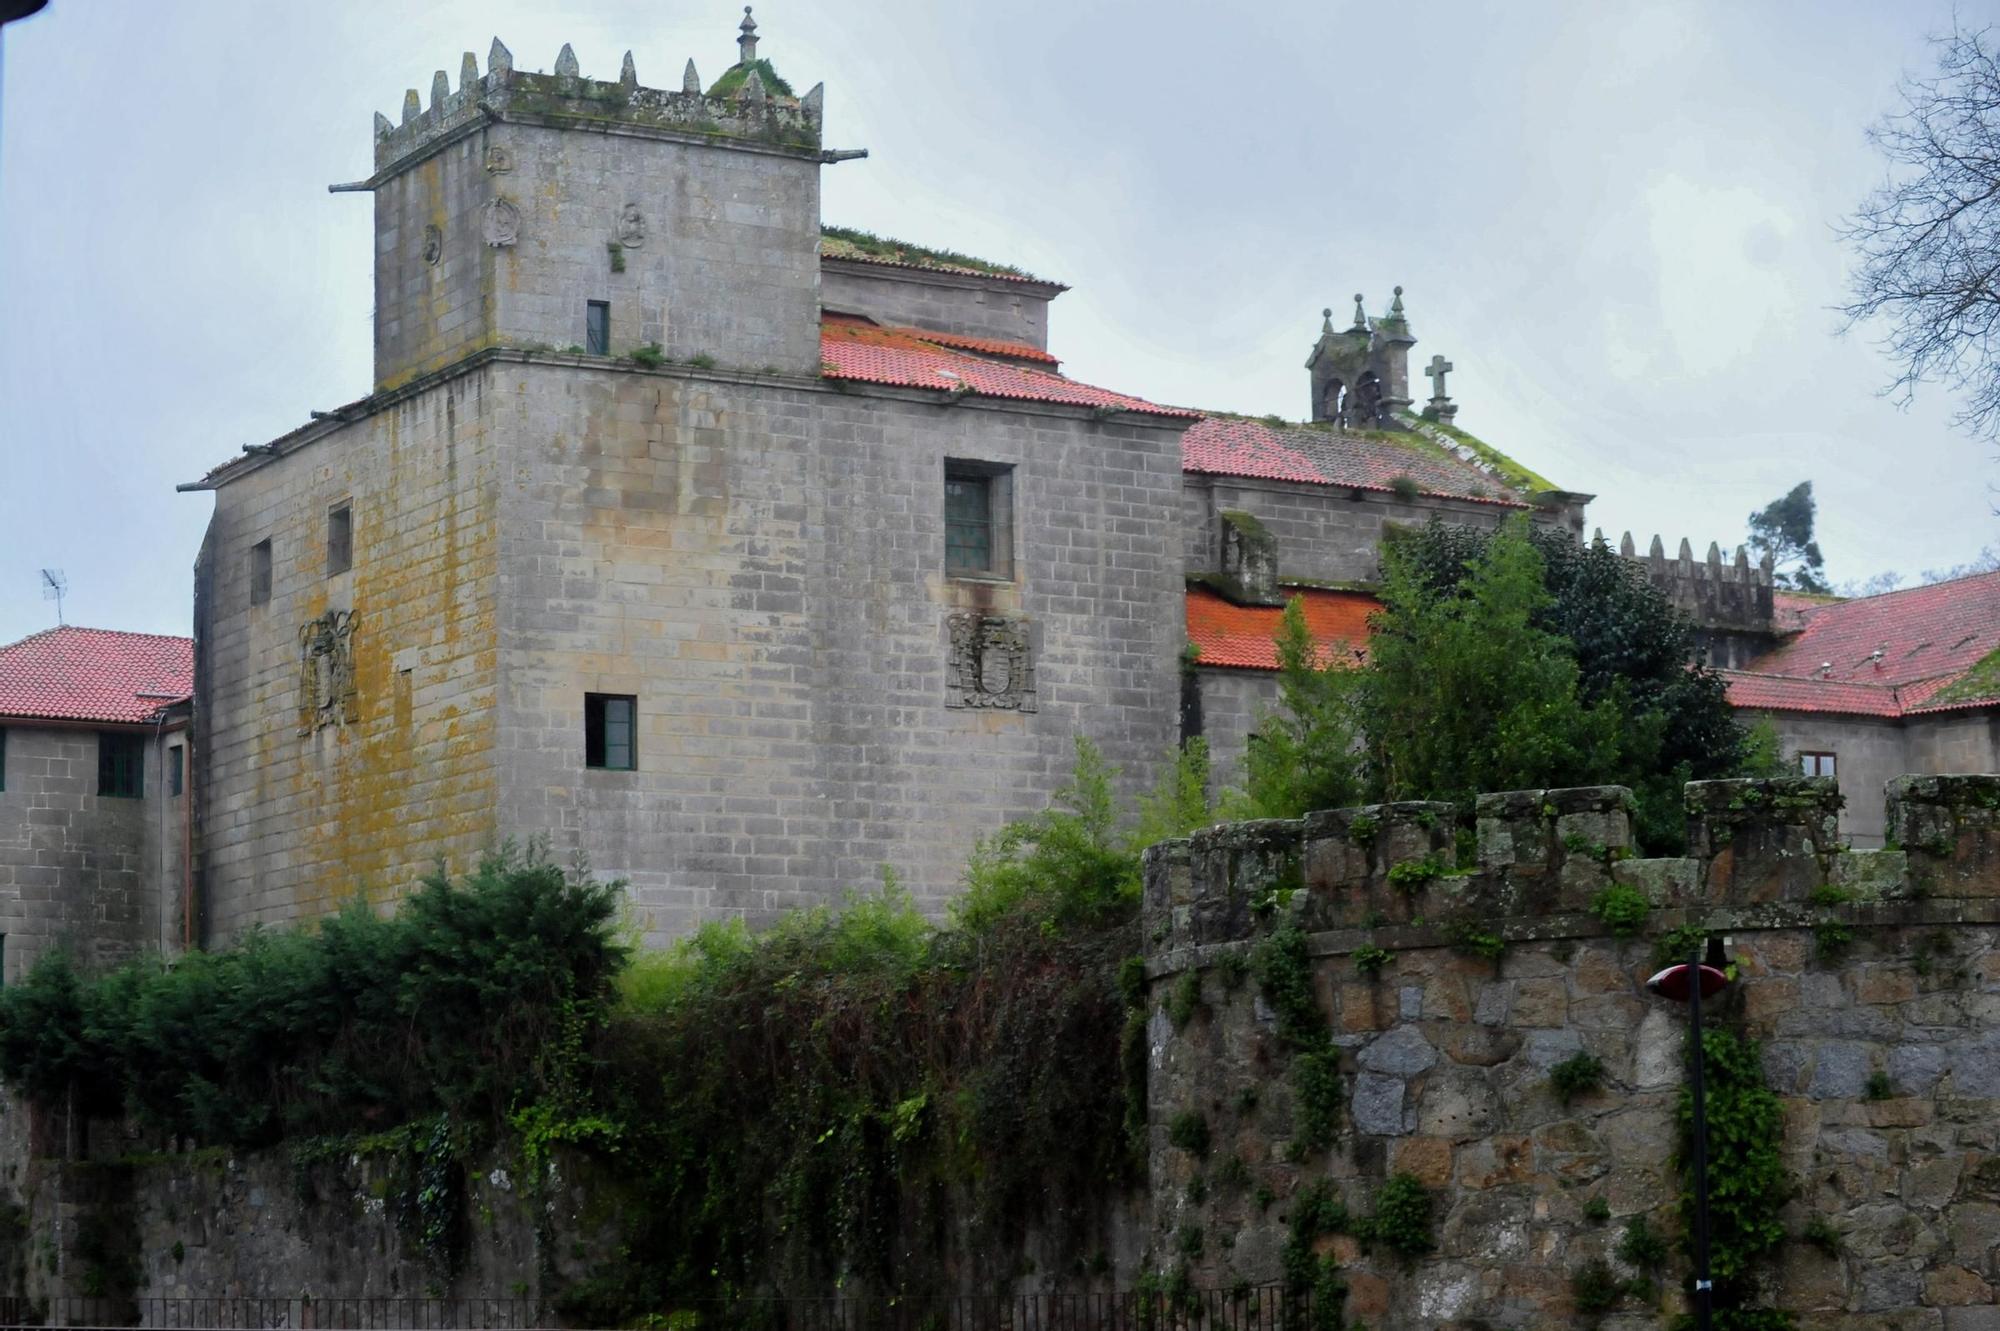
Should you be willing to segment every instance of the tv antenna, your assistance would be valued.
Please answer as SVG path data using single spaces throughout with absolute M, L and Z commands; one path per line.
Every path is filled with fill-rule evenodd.
M 63 599 L 68 587 L 66 575 L 61 569 L 42 568 L 40 572 L 43 599 L 56 601 L 59 627 L 64 623 L 63 612 Z

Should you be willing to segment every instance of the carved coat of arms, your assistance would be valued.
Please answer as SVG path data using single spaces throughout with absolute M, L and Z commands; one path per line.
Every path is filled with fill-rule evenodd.
M 949 620 L 948 707 L 1035 711 L 1035 700 L 1029 624 L 1023 619 L 974 611 L 953 613 Z
M 307 736 L 328 725 L 345 725 L 357 718 L 356 689 L 352 649 L 354 617 L 351 611 L 331 611 L 299 628 L 299 733 Z

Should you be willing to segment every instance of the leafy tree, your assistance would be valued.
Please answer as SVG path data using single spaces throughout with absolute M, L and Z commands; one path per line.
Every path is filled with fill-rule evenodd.
M 1889 176 L 1848 219 L 1841 233 L 1855 255 L 1845 313 L 1850 326 L 1880 318 L 1887 326 L 1881 345 L 1901 366 L 1888 390 L 1907 402 L 1922 381 L 1942 382 L 1965 395 L 1955 421 L 1978 437 L 2000 437 L 2000 51 L 1990 29 L 1969 32 L 1954 25 L 1952 32 L 1934 39 L 1938 65 L 1929 77 L 1906 79 L 1900 88 L 1904 106 L 1872 127 L 1868 136 L 1889 161 Z
M 1384 799 L 1447 799 L 1466 804 L 1480 791 L 1580 784 L 1625 767 L 1620 759 L 1631 728 L 1620 693 L 1586 700 L 1573 643 L 1534 622 L 1553 603 L 1544 583 L 1544 564 L 1522 523 L 1496 533 L 1454 586 L 1441 586 L 1409 552 L 1393 545 L 1386 554 L 1384 603 L 1369 644 L 1369 665 L 1357 676 L 1368 759 L 1374 784 Z
M 1226 801 L 1223 812 L 1229 818 L 1288 818 L 1319 809 L 1356 804 L 1364 794 L 1353 661 L 1337 648 L 1325 662 L 1304 616 L 1303 605 L 1296 597 L 1286 606 L 1276 640 L 1279 665 L 1280 708 L 1260 719 L 1245 756 L 1246 788 Z
M 1826 594 L 1830 589 L 1823 571 L 1823 557 L 1814 537 L 1816 506 L 1809 479 L 1748 517 L 1750 548 L 1773 559 L 1776 585 L 1801 592 Z

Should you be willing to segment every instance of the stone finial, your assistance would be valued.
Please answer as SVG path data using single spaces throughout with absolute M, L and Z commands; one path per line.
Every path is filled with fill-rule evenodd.
M 511 53 L 496 35 L 491 43 L 488 59 L 489 74 L 499 75 L 510 71 L 514 68 Z
M 1331 324 L 1331 308 L 1326 306 L 1323 310 L 1323 323 L 1322 330 L 1323 334 L 1329 334 L 1333 332 Z
M 1661 537 L 1657 533 L 1652 540 L 1649 552 L 1649 558 L 1658 561 L 1664 561 L 1665 557 L 1664 545 Z
M 1625 558 L 1635 558 L 1636 550 L 1635 543 L 1632 535 L 1628 529 L 1622 536 L 1620 544 L 1620 555 Z
M 1605 548 L 1609 545 L 1601 528 L 1601 527 L 1594 529 L 1591 545 L 1595 548 Z
M 469 91 L 480 81 L 475 53 L 468 51 L 462 54 L 459 85 L 461 93 Z
M 742 100 L 753 105 L 765 104 L 767 98 L 766 88 L 759 72 L 752 68 L 742 86 Z
M 394 125 L 380 111 L 374 113 L 374 131 L 377 138 L 388 136 L 394 132 Z
M 1759 567 L 1767 578 L 1774 573 L 1775 561 L 1773 550 L 1765 549 L 1759 562 Z
M 1719 568 L 1722 560 L 1720 548 L 1717 542 L 1711 541 L 1705 561 L 1711 566 Z
M 439 110 L 450 93 L 449 79 L 445 70 L 435 71 L 430 94 L 430 106 L 433 111 Z
M 1691 564 L 1693 559 L 1691 541 L 1684 536 L 1681 541 L 1677 558 L 1682 564 Z
M 689 59 L 684 69 L 683 84 L 683 92 L 689 94 L 700 94 L 702 90 L 701 82 L 694 61 Z
M 1393 288 L 1393 297 L 1390 309 L 1390 317 L 1394 320 L 1401 322 L 1405 320 L 1405 311 L 1402 298 L 1404 289 L 1398 285 Z
M 422 112 L 422 107 L 418 91 L 412 88 L 406 90 L 402 113 L 402 120 L 404 124 L 408 124 L 417 118 Z
M 740 36 L 738 40 L 741 64 L 747 66 L 755 62 L 758 39 L 756 35 L 758 25 L 753 19 L 751 6 L 747 5 L 744 8 L 744 17 L 739 27 Z
M 1747 575 L 1749 567 L 1746 546 L 1739 544 L 1735 551 L 1734 566 L 1739 576 Z
M 814 122 L 820 121 L 823 117 L 824 88 L 822 83 L 816 83 L 800 102 L 801 108 L 808 119 Z
M 1368 324 L 1363 304 L 1363 298 L 1361 293 L 1356 293 L 1353 298 L 1355 307 L 1353 329 L 1363 331 L 1367 330 Z
M 619 82 L 624 90 L 629 93 L 638 87 L 635 62 L 632 52 L 628 50 L 623 57 Z
M 555 63 L 554 72 L 557 77 L 573 79 L 580 77 L 580 68 L 578 60 L 570 44 L 564 43 Z

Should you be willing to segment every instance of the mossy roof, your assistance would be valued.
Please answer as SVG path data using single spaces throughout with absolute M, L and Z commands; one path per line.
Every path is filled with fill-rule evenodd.
M 1183 467 L 1190 472 L 1296 481 L 1391 492 L 1412 487 L 1420 494 L 1519 508 L 1530 507 L 1532 494 L 1556 488 L 1484 443 L 1463 445 L 1469 459 L 1431 437 L 1409 430 L 1342 431 L 1325 422 L 1294 423 L 1278 417 L 1250 417 L 1210 412 L 1183 436 Z
M 1043 281 L 1017 266 L 989 261 L 951 250 L 925 246 L 883 237 L 857 229 L 822 226 L 821 253 L 825 257 L 1028 281 Z
M 769 60 L 761 58 L 747 65 L 739 62 L 724 72 L 709 89 L 707 95 L 711 97 L 733 97 L 740 91 L 752 69 L 757 72 L 768 93 L 788 98 L 794 96 L 792 86 L 777 73 Z

